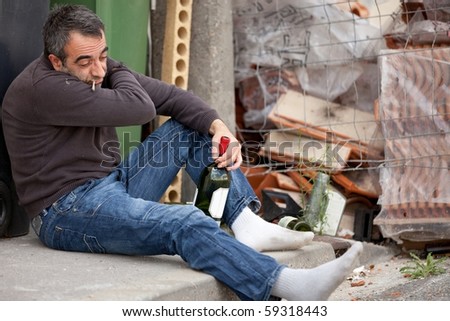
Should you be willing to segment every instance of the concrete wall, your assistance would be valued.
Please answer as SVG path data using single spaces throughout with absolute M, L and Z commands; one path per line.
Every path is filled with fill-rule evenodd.
M 192 0 L 192 17 L 189 65 L 188 88 L 207 102 L 218 111 L 222 118 L 233 132 L 235 129 L 234 73 L 233 68 L 232 12 L 231 1 L 207 0 Z M 152 5 L 153 9 L 151 13 L 151 71 L 153 77 L 160 79 L 166 10 L 166 1 L 158 0 Z
M 233 40 L 232 10 L 231 1 L 207 0 L 192 0 L 192 11 L 191 34 L 188 83 L 188 90 L 191 90 L 218 111 L 220 116 L 231 130 L 235 132 L 235 114 Z M 154 78 L 161 79 L 161 68 L 165 30 L 166 0 L 152 0 L 150 26 L 151 35 L 149 72 Z M 182 176 L 181 198 L 182 202 L 192 201 L 195 190 L 195 185 L 186 173 Z

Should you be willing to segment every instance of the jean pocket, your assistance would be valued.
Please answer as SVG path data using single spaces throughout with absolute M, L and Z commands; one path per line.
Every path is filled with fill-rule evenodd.
M 75 189 L 59 199 L 54 203 L 53 202 L 52 207 L 56 213 L 62 214 L 67 212 L 72 209 L 81 198 L 90 190 L 91 186 L 93 186 L 94 180 L 90 180 L 82 185 L 76 188 Z
M 53 248 L 58 250 L 82 252 L 99 253 L 103 254 L 107 252 L 101 245 L 96 237 L 85 234 L 68 229 L 66 229 L 56 226 L 53 241 Z

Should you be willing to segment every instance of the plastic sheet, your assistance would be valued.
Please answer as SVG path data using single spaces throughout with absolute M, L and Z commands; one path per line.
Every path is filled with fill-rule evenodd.
M 233 4 L 234 14 L 234 34 L 236 63 L 235 67 L 237 82 L 254 74 L 252 66 L 281 68 L 296 66 L 302 88 L 319 97 L 332 100 L 347 91 L 361 74 L 361 68 L 354 62 L 359 59 L 375 60 L 379 50 L 384 45 L 384 41 L 380 36 L 380 30 L 347 10 L 342 10 L 336 1 L 300 1 L 294 0 L 266 1 L 234 0 Z M 339 81 L 326 81 L 327 77 L 331 79 L 339 79 Z M 343 68 L 347 69 L 345 73 L 341 72 Z
M 428 47 L 446 46 L 450 44 L 450 39 L 448 32 L 450 25 L 450 0 L 426 0 L 422 2 L 417 1 L 413 2 L 405 2 L 403 5 L 403 12 L 397 15 L 393 22 L 392 31 L 386 34 L 387 46 L 392 49 Z
M 242 80 L 239 84 L 239 93 L 242 104 L 246 111 L 244 114 L 244 123 L 246 128 L 265 129 L 276 128 L 267 118 L 273 106 L 281 94 L 285 93 L 288 89 L 300 90 L 300 86 L 296 74 L 291 70 L 287 68 L 279 70 L 280 69 L 268 69 L 260 70 L 256 72 L 255 76 Z
M 450 88 L 450 48 L 437 49 L 398 51 L 394 50 L 384 51 L 380 55 L 381 81 L 381 93 L 379 107 L 380 122 L 385 139 L 385 163 L 380 172 L 380 183 L 383 193 L 379 199 L 382 210 L 373 223 L 380 225 L 384 237 L 390 237 L 399 241 L 406 236 L 410 239 L 437 239 L 450 238 Z

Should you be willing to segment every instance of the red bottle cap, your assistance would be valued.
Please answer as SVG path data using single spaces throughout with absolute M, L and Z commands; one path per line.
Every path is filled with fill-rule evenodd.
M 230 138 L 226 136 L 222 136 L 220 140 L 219 149 L 219 156 L 223 155 L 226 151 L 230 142 Z

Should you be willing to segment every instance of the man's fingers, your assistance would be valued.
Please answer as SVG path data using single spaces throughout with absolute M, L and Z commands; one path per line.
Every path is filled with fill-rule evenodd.
M 231 145 L 230 145 L 226 152 L 221 156 L 215 159 L 218 167 L 226 167 L 228 171 L 229 170 L 234 170 L 238 168 L 239 168 L 242 163 L 242 157 L 240 145 L 239 143 L 235 143 L 233 148 Z

